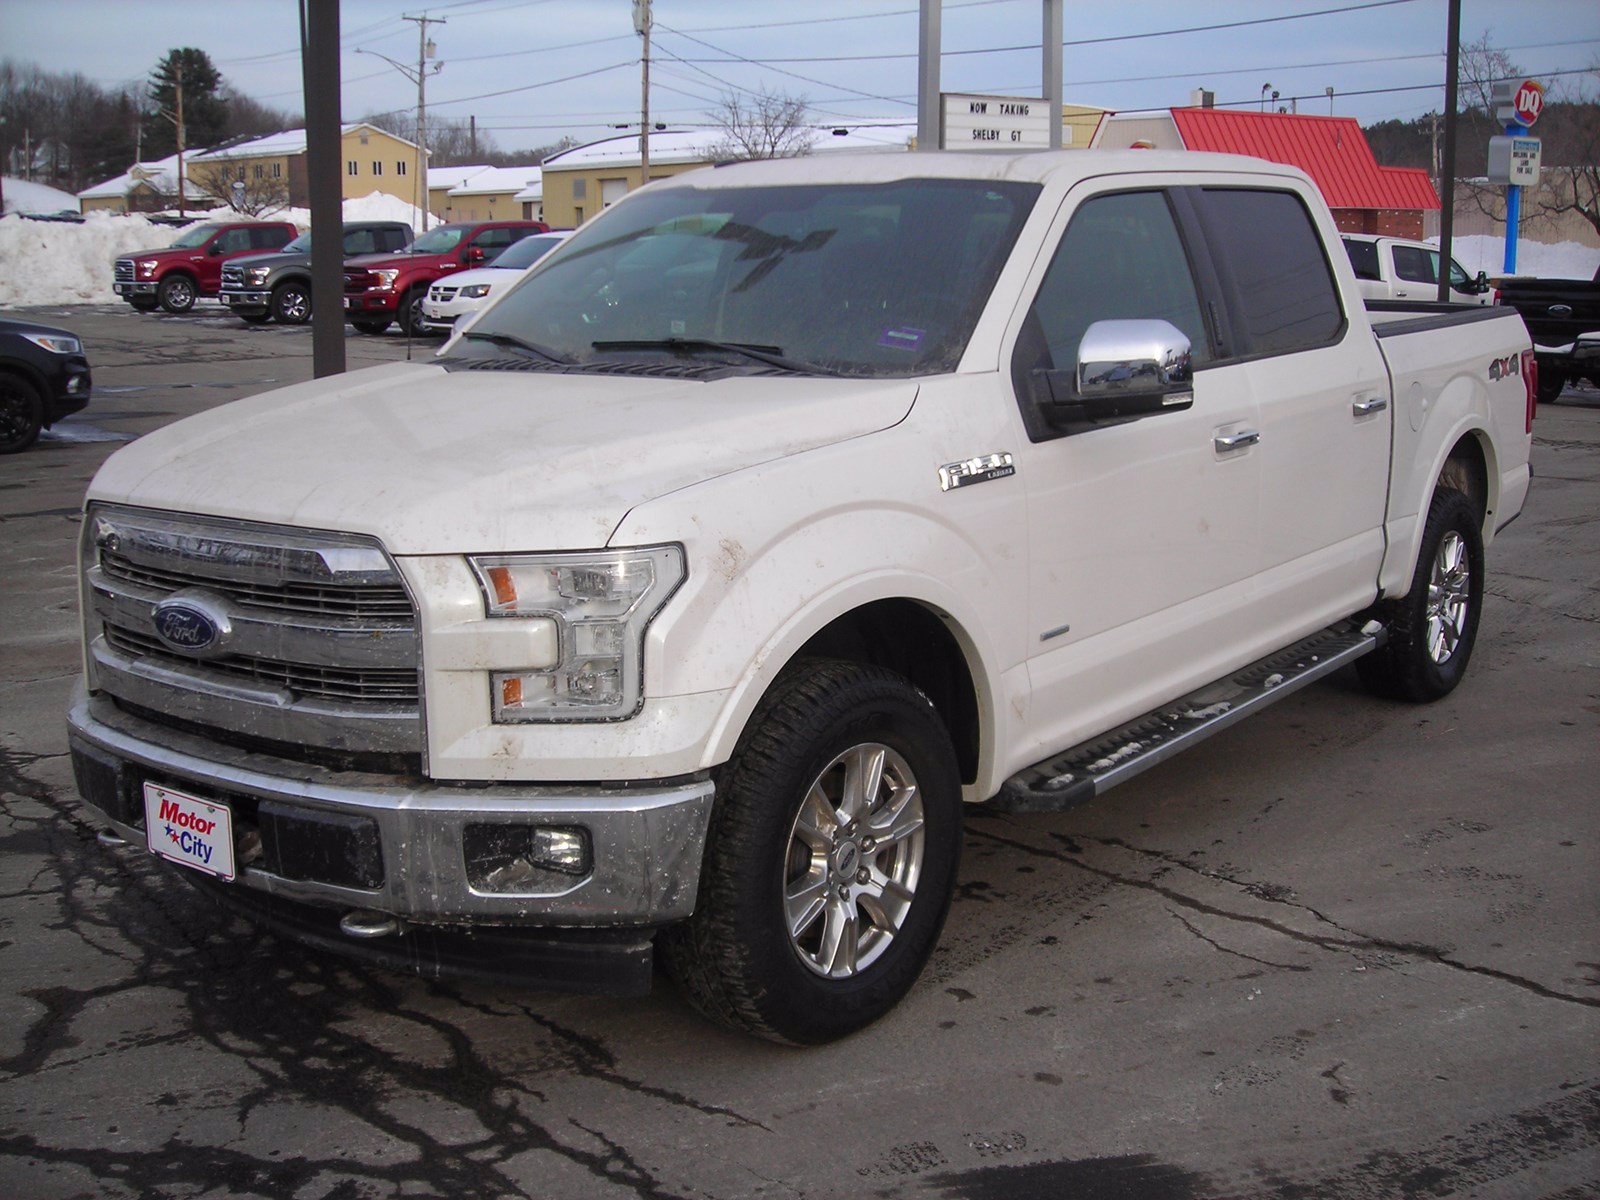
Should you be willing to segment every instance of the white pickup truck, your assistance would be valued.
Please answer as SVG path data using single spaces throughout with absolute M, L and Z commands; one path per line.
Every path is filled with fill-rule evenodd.
M 80 792 L 112 828 L 282 934 L 422 974 L 508 974 L 546 988 L 644 991 L 657 950 L 698 1008 L 724 1023 L 795 1044 L 835 1039 L 883 1015 L 910 989 L 935 945 L 959 869 L 964 803 L 1049 811 L 1081 802 L 1347 662 L 1380 694 L 1421 702 L 1445 695 L 1464 675 L 1480 619 L 1485 545 L 1524 505 L 1533 414 L 1531 345 L 1514 311 L 1493 308 L 1368 317 L 1327 209 L 1304 174 L 1255 160 L 1195 154 L 1074 152 L 1070 154 L 833 156 L 701 170 L 642 188 L 584 227 L 424 364 L 394 364 L 265 394 L 176 423 L 115 453 L 90 486 L 81 550 L 86 675 L 69 715 Z

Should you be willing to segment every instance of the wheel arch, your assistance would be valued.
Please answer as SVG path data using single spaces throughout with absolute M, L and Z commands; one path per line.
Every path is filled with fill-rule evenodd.
M 1441 442 L 1432 465 L 1416 477 L 1427 481 L 1416 498 L 1416 509 L 1403 524 L 1389 523 L 1391 547 L 1382 572 L 1382 595 L 1387 598 L 1403 596 L 1410 587 L 1420 552 L 1427 510 L 1433 494 L 1442 487 L 1466 494 L 1478 516 L 1484 544 L 1487 548 L 1494 535 L 1500 503 L 1501 481 L 1498 458 L 1490 432 L 1478 413 L 1465 414 Z

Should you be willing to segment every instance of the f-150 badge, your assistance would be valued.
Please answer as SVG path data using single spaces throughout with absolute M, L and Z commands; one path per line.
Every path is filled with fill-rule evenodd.
M 973 457 L 963 461 L 944 465 L 939 468 L 940 488 L 945 491 L 1015 475 L 1014 459 L 1012 453 L 1000 451 Z

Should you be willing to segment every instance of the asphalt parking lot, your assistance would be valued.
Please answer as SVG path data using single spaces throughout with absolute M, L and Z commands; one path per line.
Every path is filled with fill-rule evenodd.
M 955 1200 L 1335 1200 L 1422 1196 L 1579 1200 L 1600 1195 L 1600 391 L 1571 389 L 1536 420 L 1531 502 L 1489 550 L 1489 599 L 1468 681 L 1445 702 L 1419 709 L 1370 699 L 1348 674 L 1314 686 L 1088 806 L 1060 816 L 972 816 L 956 903 L 929 972 L 890 1019 L 836 1046 L 797 1052 L 747 1040 L 705 1026 L 663 980 L 647 1000 L 603 1000 L 415 980 L 354 967 L 283 943 L 223 914 L 137 848 L 105 848 L 74 796 L 63 716 L 78 664 L 74 547 L 81 497 L 94 470 L 119 444 L 177 418 L 311 376 L 310 330 L 245 326 L 207 303 L 186 317 L 139 315 L 119 306 L 24 311 L 82 334 L 96 375 L 93 405 L 0 466 L 0 1197 L 580 1198 L 949 1197 Z M 351 368 L 406 357 L 404 338 L 350 338 Z

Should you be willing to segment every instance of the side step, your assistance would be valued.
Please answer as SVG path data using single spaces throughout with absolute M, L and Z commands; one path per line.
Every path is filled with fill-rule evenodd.
M 1383 645 L 1388 631 L 1376 621 L 1361 624 L 1350 619 L 1330 627 L 1131 722 L 1014 774 L 988 806 L 992 811 L 1021 812 L 1060 811 L 1085 802 Z

